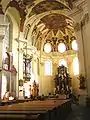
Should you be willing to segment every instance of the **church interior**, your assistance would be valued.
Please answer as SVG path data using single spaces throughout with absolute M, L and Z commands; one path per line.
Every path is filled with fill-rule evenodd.
M 90 48 L 90 35 L 89 31 L 90 27 L 90 0 L 0 0 L 0 60 L 0 100 L 3 105 L 4 106 L 0 106 L 0 118 L 5 119 L 2 116 L 6 115 L 6 118 L 9 119 L 13 118 L 13 112 L 15 118 L 35 120 L 41 120 L 43 119 L 48 120 L 59 119 L 65 119 L 64 112 L 66 116 L 71 112 L 71 103 L 70 105 L 71 96 L 72 94 L 77 101 L 79 105 L 84 106 L 88 106 L 90 102 L 90 56 L 89 52 Z M 21 114 L 22 108 L 24 111 L 22 112 L 25 116 L 22 115 L 17 117 L 17 114 Z M 5 105 L 11 105 L 13 103 L 11 108 Z M 38 111 L 36 115 L 34 109 Z M 14 113 L 14 111 L 18 111 L 20 113 Z M 17 105 L 18 101 L 21 103 Z M 32 103 L 29 102 L 33 99 Z M 49 101 L 48 98 L 52 98 Z M 41 99 L 43 101 L 37 101 Z M 39 107 L 35 107 L 36 104 Z M 27 106 L 32 106 L 30 108 Z M 43 108 L 40 106 L 45 106 Z M 42 116 L 43 113 L 44 119 Z M 8 118 L 8 114 L 10 115 Z M 15 110 L 12 109 L 15 108 Z

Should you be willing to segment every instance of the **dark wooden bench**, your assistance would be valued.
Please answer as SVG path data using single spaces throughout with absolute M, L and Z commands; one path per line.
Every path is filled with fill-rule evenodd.
M 14 104 L 6 106 L 0 106 L 0 118 L 3 118 L 4 120 L 4 114 L 5 116 L 6 114 L 5 119 L 7 118 L 8 119 L 10 118 L 11 119 L 15 117 L 16 116 L 18 118 L 20 118 L 21 115 L 21 119 L 29 119 L 33 118 L 31 117 L 34 116 L 33 119 L 34 120 L 34 119 L 37 120 L 57 120 L 59 119 L 64 120 L 70 111 L 72 109 L 70 109 L 71 107 L 69 103 L 69 101 L 57 100 L 46 100 L 44 101 L 34 101 L 17 104 Z M 10 116 L 11 114 L 11 118 Z

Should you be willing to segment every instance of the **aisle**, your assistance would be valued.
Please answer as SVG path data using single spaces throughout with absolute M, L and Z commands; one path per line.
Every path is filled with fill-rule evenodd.
M 90 120 L 90 108 L 84 107 L 78 106 L 80 105 L 72 104 L 72 111 L 66 120 Z

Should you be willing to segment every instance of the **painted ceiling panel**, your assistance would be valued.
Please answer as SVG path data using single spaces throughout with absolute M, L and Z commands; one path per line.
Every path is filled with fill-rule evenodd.
M 33 8 L 30 14 L 29 13 L 29 17 L 34 14 L 38 14 L 48 11 L 54 10 L 58 10 L 69 9 L 68 7 L 61 3 L 54 0 L 50 1 L 49 0 L 47 1 L 43 1 L 39 3 L 34 7 Z
M 6 11 L 9 7 L 11 8 L 15 8 L 19 13 L 21 19 L 20 20 L 20 29 L 23 33 L 23 27 L 26 27 L 27 25 L 26 23 L 30 24 L 30 28 L 29 26 L 28 31 L 26 34 L 26 39 L 28 35 L 30 32 L 30 34 L 33 39 L 32 38 L 33 43 L 37 43 L 37 46 L 38 44 L 40 49 L 41 41 L 42 40 L 44 41 L 42 42 L 46 42 L 43 40 L 45 40 L 49 39 L 53 41 L 56 40 L 56 41 L 60 39 L 68 40 L 68 38 L 69 36 L 71 37 L 73 33 L 74 30 L 73 23 L 72 19 L 71 19 L 65 15 L 66 12 L 64 11 L 71 10 L 68 8 L 72 8 L 73 4 L 72 2 L 76 0 L 3 0 L 2 1 L 2 5 L 3 9 L 5 4 Z M 5 1 L 9 1 L 8 2 L 7 5 Z M 57 39 L 52 39 L 52 38 L 56 38 Z M 64 5 L 67 4 L 68 6 Z M 13 14 L 15 13 L 13 12 L 12 12 Z M 64 37 L 67 36 L 68 36 L 68 37 Z M 42 39 L 40 38 L 44 38 Z M 39 44 L 38 42 L 39 40 Z
M 27 5 L 31 4 L 36 0 L 22 0 L 23 2 L 23 4 Z
M 41 19 L 41 20 L 45 25 L 47 28 L 53 30 L 55 34 L 56 34 L 59 29 L 64 33 L 65 33 L 66 26 L 67 28 L 69 25 L 70 24 L 66 21 L 68 20 L 69 22 L 70 19 L 70 18 L 64 15 L 60 14 L 53 13 L 53 14 L 46 15 L 46 16 Z

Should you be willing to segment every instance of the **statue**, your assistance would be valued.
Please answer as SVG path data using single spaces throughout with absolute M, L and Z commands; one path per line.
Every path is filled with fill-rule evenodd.
M 80 85 L 80 89 L 85 89 L 85 77 L 81 74 L 79 75 Z

